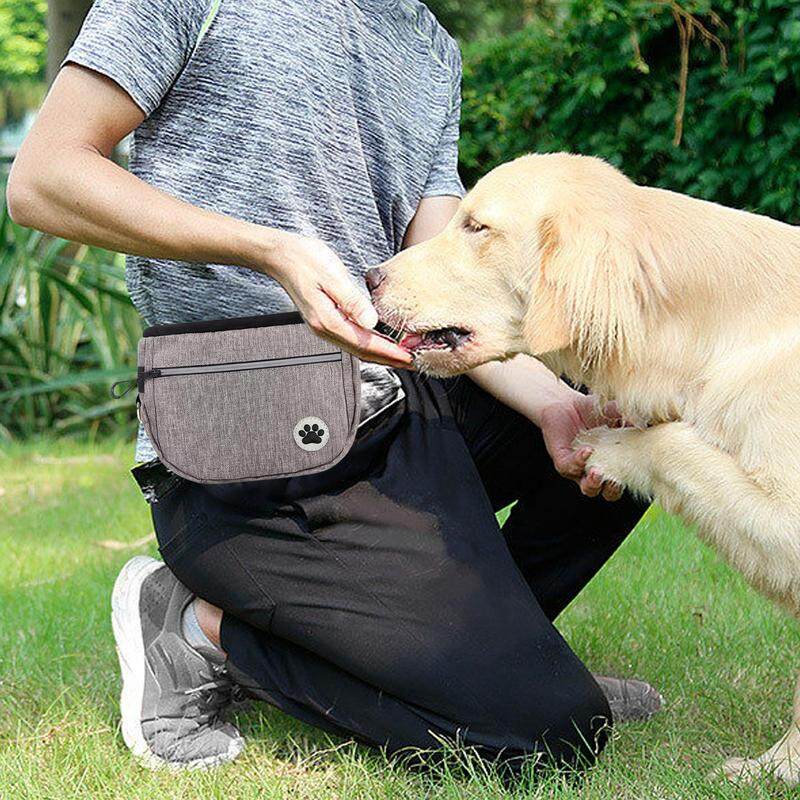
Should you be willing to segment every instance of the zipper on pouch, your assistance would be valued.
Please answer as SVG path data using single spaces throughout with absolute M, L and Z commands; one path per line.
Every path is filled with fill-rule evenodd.
M 219 364 L 166 367 L 160 367 L 147 370 L 140 370 L 137 376 L 138 390 L 140 394 L 144 391 L 144 385 L 147 380 L 161 377 L 204 374 L 235 372 L 292 366 L 309 365 L 342 361 L 342 352 L 313 355 L 267 359 L 242 362 L 234 362 Z

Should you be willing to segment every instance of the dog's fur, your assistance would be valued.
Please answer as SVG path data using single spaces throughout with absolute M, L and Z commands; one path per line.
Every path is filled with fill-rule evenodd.
M 446 230 L 436 238 L 400 254 L 381 268 L 385 278 L 373 295 L 382 318 L 393 326 L 416 332 L 453 326 L 472 332 L 467 342 L 453 350 L 418 350 L 417 366 L 438 375 L 454 374 L 488 361 L 525 353 L 537 356 L 555 371 L 589 387 L 603 399 L 616 399 L 623 414 L 636 428 L 591 430 L 582 440 L 594 448 L 590 463 L 611 479 L 684 518 L 759 590 L 800 616 L 800 229 L 773 220 L 663 190 L 639 187 L 602 160 L 563 154 L 527 156 L 498 168 L 478 183 Z M 800 682 L 790 731 L 758 759 L 733 759 L 724 766 L 729 777 L 749 777 L 766 768 L 793 785 L 800 779 Z

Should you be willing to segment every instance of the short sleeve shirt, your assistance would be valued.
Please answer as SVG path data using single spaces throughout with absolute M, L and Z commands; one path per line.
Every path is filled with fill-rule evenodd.
M 458 46 L 419 0 L 97 0 L 66 60 L 93 69 L 118 83 L 147 115 L 133 136 L 130 170 L 143 180 L 182 200 L 248 221 L 322 239 L 335 250 L 360 285 L 366 270 L 396 254 L 422 197 L 464 193 L 457 171 L 461 65 Z M 247 268 L 129 257 L 126 273 L 131 298 L 148 325 L 272 313 L 292 308 L 289 297 L 275 280 Z M 362 418 L 398 395 L 398 378 L 384 368 L 365 364 Z M 142 431 L 136 457 L 142 461 L 155 456 Z

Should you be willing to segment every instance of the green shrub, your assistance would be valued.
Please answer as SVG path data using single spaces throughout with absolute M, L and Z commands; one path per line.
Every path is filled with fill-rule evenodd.
M 134 429 L 133 396 L 113 401 L 108 394 L 111 382 L 129 377 L 135 370 L 136 345 L 141 331 L 139 319 L 126 294 L 121 259 L 105 252 L 55 239 L 13 224 L 4 209 L 0 213 L 0 436 L 11 437 L 70 432 L 85 434 L 120 432 L 132 434 Z
M 545 13 L 552 4 L 549 0 L 426 0 L 426 4 L 445 28 L 453 35 L 466 40 L 472 40 L 490 37 L 500 33 L 519 29 L 523 24 L 525 19 L 537 13 Z
M 794 0 L 717 0 L 682 5 L 721 46 L 693 27 L 682 141 L 675 145 L 675 119 L 680 93 L 681 42 L 671 3 L 654 0 L 611 2 L 604 0 L 570 0 L 558 21 L 537 20 L 517 34 L 498 40 L 476 43 L 465 48 L 465 68 L 462 172 L 470 184 L 499 163 L 525 153 L 564 150 L 604 157 L 638 182 L 672 189 L 796 222 L 800 221 L 800 122 L 797 111 L 800 82 L 800 5 Z
M 46 23 L 47 5 L 46 0 L 0 0 L 0 82 L 4 83 L 21 79 L 40 79 L 44 77 L 46 55 L 47 35 Z

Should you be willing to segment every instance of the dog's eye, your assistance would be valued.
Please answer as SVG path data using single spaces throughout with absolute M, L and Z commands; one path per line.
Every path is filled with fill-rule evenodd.
M 488 226 L 483 224 L 479 222 L 473 218 L 467 218 L 464 223 L 464 227 L 469 231 L 473 233 L 480 233 L 488 230 Z

